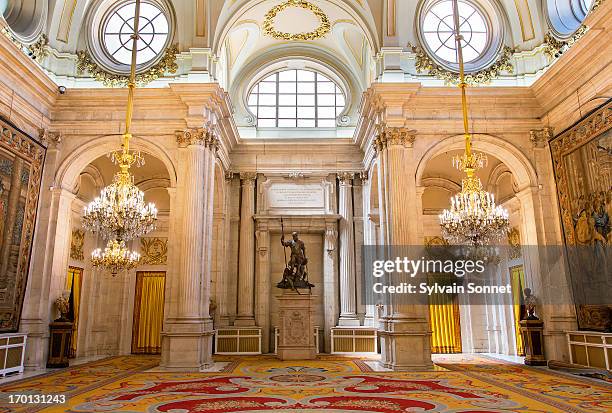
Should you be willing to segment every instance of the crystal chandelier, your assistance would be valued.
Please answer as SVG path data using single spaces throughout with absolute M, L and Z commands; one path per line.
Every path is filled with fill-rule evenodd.
M 486 166 L 488 160 L 484 154 L 472 152 L 471 144 L 472 136 L 469 132 L 465 75 L 462 48 L 457 0 L 453 0 L 453 7 L 454 27 L 460 75 L 460 86 L 462 94 L 462 105 L 465 141 L 465 154 L 453 158 L 453 165 L 467 175 L 462 180 L 462 187 L 461 192 L 452 197 L 450 210 L 445 210 L 439 216 L 442 236 L 451 243 L 475 246 L 483 246 L 501 239 L 509 231 L 509 220 L 507 211 L 502 207 L 495 204 L 494 195 L 485 191 L 479 178 L 475 175 L 476 171 Z
M 153 203 L 145 204 L 144 199 L 144 194 L 134 183 L 134 178 L 129 171 L 132 166 L 142 166 L 145 161 L 139 152 L 130 151 L 129 143 L 132 136 L 130 132 L 132 120 L 136 70 L 136 64 L 141 0 L 136 0 L 133 27 L 131 64 L 128 85 L 128 97 L 126 119 L 126 129 L 123 135 L 122 150 L 109 154 L 113 163 L 119 166 L 119 171 L 115 174 L 113 183 L 102 190 L 100 196 L 84 208 L 84 212 L 82 220 L 84 228 L 90 232 L 98 234 L 104 239 L 109 241 L 104 252 L 99 249 L 92 252 L 92 262 L 95 267 L 103 267 L 115 274 L 121 270 L 128 270 L 133 268 L 139 263 L 139 254 L 129 251 L 126 247 L 125 242 L 141 236 L 150 232 L 155 228 L 157 217 L 157 209 Z
M 104 251 L 99 248 L 92 252 L 92 263 L 93 267 L 102 267 L 110 271 L 114 275 L 123 270 L 129 270 L 137 266 L 140 260 L 140 253 L 130 251 L 127 249 L 124 241 L 110 240 L 107 245 Z

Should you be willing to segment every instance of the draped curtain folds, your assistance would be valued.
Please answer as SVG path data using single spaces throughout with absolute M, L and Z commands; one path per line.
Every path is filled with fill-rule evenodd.
M 524 270 L 523 265 L 521 265 L 510 268 L 511 284 L 513 299 L 513 306 L 515 329 L 517 351 L 517 355 L 521 356 L 525 356 L 523 341 L 520 332 L 520 321 L 524 316 L 524 304 L 523 291 L 526 287 L 525 282 Z
M 462 353 L 461 337 L 460 318 L 458 299 L 457 294 L 435 293 L 429 296 L 430 323 L 432 332 L 431 347 L 432 353 L 442 354 L 457 353 Z M 436 282 L 440 284 L 447 283 L 452 284 L 452 280 L 443 275 L 436 274 L 429 277 L 429 284 Z
M 66 290 L 72 291 L 71 297 L 72 301 L 73 320 L 73 329 L 71 337 L 69 356 L 71 358 L 76 357 L 78 330 L 80 300 L 81 286 L 82 288 L 83 268 L 69 267 L 66 282 Z
M 161 334 L 163 322 L 164 306 L 165 272 L 137 272 L 134 308 L 134 318 L 132 336 L 132 353 L 137 354 L 159 354 L 161 351 Z

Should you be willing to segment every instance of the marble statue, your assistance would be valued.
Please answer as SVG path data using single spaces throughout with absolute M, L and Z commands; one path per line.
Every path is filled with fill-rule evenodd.
M 286 263 L 282 279 L 277 285 L 278 288 L 285 289 L 290 289 L 297 292 L 300 289 L 309 289 L 315 286 L 308 282 L 308 267 L 307 269 L 308 260 L 306 256 L 306 250 L 304 242 L 300 240 L 297 232 L 293 232 L 291 240 L 285 241 L 284 232 L 281 238 L 281 243 L 284 248 L 290 248 L 291 253 L 289 262 L 286 261 L 286 254 L 285 258 Z

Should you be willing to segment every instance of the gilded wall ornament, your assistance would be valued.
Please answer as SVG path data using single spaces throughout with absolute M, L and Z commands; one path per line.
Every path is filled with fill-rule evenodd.
M 569 39 L 565 40 L 559 40 L 553 36 L 550 32 L 545 35 L 544 40 L 544 53 L 548 55 L 552 59 L 558 58 L 577 42 L 581 38 L 589 31 L 589 27 L 582 25 L 578 29 Z
M 412 147 L 416 138 L 416 131 L 403 127 L 389 127 L 380 125 L 378 128 L 378 133 L 374 141 L 374 146 L 377 152 L 379 152 L 390 146 L 397 146 Z
M 530 141 L 534 147 L 539 148 L 545 148 L 549 142 L 554 136 L 553 128 L 549 127 L 546 127 L 541 129 L 536 129 L 530 130 Z
M 517 227 L 512 227 L 508 233 L 507 241 L 510 247 L 509 255 L 511 259 L 519 259 L 522 255 L 521 246 L 521 242 L 520 233 Z
M 167 262 L 168 244 L 167 246 L 168 238 L 161 238 L 153 237 L 154 238 L 144 237 L 139 240 L 141 240 L 141 258 L 140 263 L 144 265 L 165 265 Z
M 274 7 L 267 12 L 264 18 L 263 27 L 264 34 L 278 40 L 293 40 L 302 41 L 315 40 L 324 37 L 330 32 L 331 26 L 330 22 L 326 14 L 317 6 L 304 0 L 287 0 L 282 3 Z M 319 19 L 320 23 L 316 29 L 310 32 L 302 33 L 290 33 L 278 31 L 274 26 L 274 20 L 277 14 L 290 7 L 296 7 L 305 9 L 310 11 Z
M 85 234 L 83 230 L 77 229 L 72 231 L 70 253 L 70 258 L 74 260 L 80 261 L 84 261 L 84 238 Z
M 465 78 L 466 83 L 470 85 L 481 84 L 487 84 L 504 72 L 512 73 L 515 70 L 512 64 L 512 60 L 514 49 L 505 46 L 495 63 L 489 67 L 473 73 L 466 73 Z M 458 85 L 460 82 L 459 73 L 451 71 L 440 66 L 432 60 L 422 47 L 409 45 L 416 56 L 416 67 L 417 73 L 426 73 L 431 76 L 444 80 L 448 84 Z
M 129 78 L 127 75 L 122 75 L 110 73 L 101 68 L 91 57 L 87 51 L 83 50 L 77 52 L 77 72 L 80 76 L 84 73 L 88 73 L 97 81 L 101 82 L 108 87 L 123 87 L 127 86 Z M 167 73 L 175 74 L 178 70 L 178 66 L 176 62 L 179 51 L 177 45 L 172 45 L 166 49 L 163 57 L 157 64 L 143 72 L 136 75 L 136 85 L 143 86 L 162 77 Z

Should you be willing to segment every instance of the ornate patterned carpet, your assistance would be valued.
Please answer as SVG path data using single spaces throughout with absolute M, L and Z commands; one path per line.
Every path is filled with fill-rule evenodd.
M 2 385 L 0 380 L 0 412 L 115 412 L 180 413 L 265 412 L 433 412 L 468 413 L 521 412 L 535 413 L 582 412 L 612 412 L 612 386 L 603 382 L 570 377 L 547 370 L 506 363 L 480 356 L 457 355 L 437 357 L 438 369 L 427 372 L 375 372 L 362 360 L 325 356 L 316 361 L 282 362 L 268 356 L 240 358 L 217 358 L 223 368 L 214 373 L 172 373 L 155 371 L 158 358 L 143 356 L 114 357 L 61 371 Z M 8 404 L 9 394 L 52 394 L 66 394 L 68 401 L 62 405 L 28 405 Z

